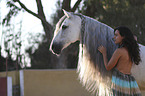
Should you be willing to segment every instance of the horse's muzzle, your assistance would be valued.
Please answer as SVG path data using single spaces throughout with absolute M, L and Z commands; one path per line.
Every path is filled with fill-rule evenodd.
M 51 47 L 51 50 L 56 54 L 60 54 L 61 53 L 62 45 L 63 44 L 57 43 L 53 43 Z

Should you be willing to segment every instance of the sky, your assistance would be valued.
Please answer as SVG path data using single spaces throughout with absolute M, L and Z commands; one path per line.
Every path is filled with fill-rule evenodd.
M 41 24 L 41 21 L 35 17 L 30 14 L 26 12 L 20 12 L 17 16 L 12 18 L 11 20 L 11 24 L 15 25 L 14 26 L 14 30 L 12 31 L 17 32 L 19 30 L 20 26 L 20 24 L 18 23 L 22 22 L 22 29 L 21 27 L 22 35 L 22 45 L 21 54 L 25 54 L 25 57 L 30 64 L 30 61 L 27 53 L 26 55 L 25 53 L 25 49 L 31 46 L 35 46 L 35 49 L 38 48 L 38 44 L 33 45 L 29 42 L 28 41 L 27 39 L 31 39 L 30 35 L 28 34 L 34 35 L 32 36 L 36 36 L 36 34 L 41 34 L 43 35 L 44 33 L 43 28 Z M 58 0 L 42 0 L 42 3 L 44 10 L 45 15 L 48 22 L 50 23 L 51 21 L 50 16 L 51 18 L 51 14 L 55 12 L 56 8 L 56 1 Z M 35 0 L 21 0 L 22 3 L 25 4 L 27 8 L 36 13 L 37 13 L 37 8 Z M 10 9 L 6 8 L 6 4 L 5 0 L 1 0 L 0 7 L 1 22 L 4 17 L 5 17 L 9 10 Z M 2 39 L 4 35 L 1 34 L 4 34 L 2 30 L 4 30 L 4 29 L 1 25 L 0 27 L 0 46 L 4 46 L 2 44 L 3 40 L 4 39 Z M 72 0 L 71 5 L 72 6 L 74 5 L 77 0 Z M 2 53 L 5 58 L 6 54 L 6 52 L 5 54 L 4 49 L 2 49 Z M 40 38 L 41 36 L 38 39 L 38 41 L 42 42 L 42 38 Z M 19 4 L 17 3 L 14 4 L 21 8 Z M 15 55 L 13 55 L 14 60 L 15 59 Z M 33 42 L 33 41 L 34 40 L 30 41 Z M 30 65 L 29 63 L 28 65 Z

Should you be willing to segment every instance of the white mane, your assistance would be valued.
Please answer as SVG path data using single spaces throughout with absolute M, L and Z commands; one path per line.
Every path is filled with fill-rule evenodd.
M 101 45 L 105 46 L 107 49 L 108 59 L 110 59 L 112 55 L 112 54 L 116 48 L 117 47 L 112 39 L 114 34 L 112 28 L 104 24 L 86 16 L 85 17 L 85 25 L 83 25 L 81 26 L 85 26 L 84 36 L 80 36 L 83 37 L 83 42 L 81 41 L 80 46 L 79 55 L 78 69 L 80 80 L 86 88 L 87 89 L 90 91 L 97 92 L 96 94 L 99 94 L 99 96 L 103 96 L 107 95 L 111 93 L 110 87 L 111 81 L 110 83 L 111 77 L 111 72 L 108 72 L 105 68 L 104 64 L 103 63 L 103 59 L 102 54 L 98 51 L 98 47 Z M 83 48 L 82 50 L 82 46 L 81 44 L 83 44 Z

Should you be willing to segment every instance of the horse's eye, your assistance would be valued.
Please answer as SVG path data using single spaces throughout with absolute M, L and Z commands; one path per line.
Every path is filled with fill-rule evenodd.
M 63 24 L 62 29 L 65 29 L 69 26 L 64 25 Z

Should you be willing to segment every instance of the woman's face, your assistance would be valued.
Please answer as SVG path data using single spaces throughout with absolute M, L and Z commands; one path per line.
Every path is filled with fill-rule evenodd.
M 118 30 L 116 30 L 114 36 L 114 40 L 115 44 L 121 44 L 124 37 L 121 36 Z

